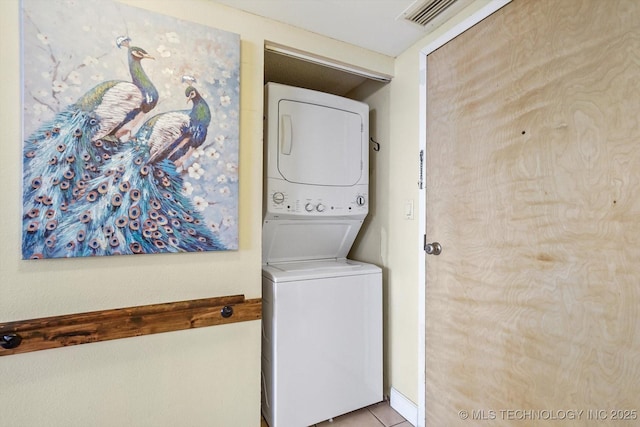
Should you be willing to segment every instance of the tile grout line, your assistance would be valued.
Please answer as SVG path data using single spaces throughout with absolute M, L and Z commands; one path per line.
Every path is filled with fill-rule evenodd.
M 370 409 L 370 407 L 366 407 L 367 411 L 379 422 L 381 426 L 385 427 L 389 427 L 390 426 L 386 426 L 383 421 L 374 414 Z

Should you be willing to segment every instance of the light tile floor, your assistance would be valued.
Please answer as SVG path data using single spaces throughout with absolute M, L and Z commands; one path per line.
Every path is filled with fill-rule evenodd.
M 326 421 L 309 427 L 412 427 L 412 424 L 407 421 L 390 406 L 388 401 L 384 401 L 379 403 L 335 418 L 331 421 Z M 268 424 L 263 419 L 260 427 L 268 427 Z

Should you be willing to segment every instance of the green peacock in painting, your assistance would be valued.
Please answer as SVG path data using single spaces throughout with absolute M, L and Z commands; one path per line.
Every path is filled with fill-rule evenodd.
M 51 255 L 57 257 L 221 250 L 223 246 L 195 208 L 190 198 L 183 193 L 183 181 L 180 171 L 181 159 L 204 142 L 210 120 L 209 107 L 192 85 L 185 90 L 186 99 L 193 103 L 191 110 L 162 112 L 147 120 L 120 152 L 113 156 L 102 166 L 100 175 L 87 182 L 85 194 L 72 205 L 59 226 L 62 231 L 58 241 L 50 250 Z
M 117 47 L 127 47 L 130 81 L 110 80 L 98 84 L 30 135 L 24 142 L 23 173 L 23 229 L 22 252 L 25 259 L 60 257 L 210 250 L 222 248 L 212 231 L 207 228 L 188 198 L 182 194 L 182 179 L 179 172 L 181 160 L 204 141 L 211 116 L 208 105 L 191 84 L 185 94 L 193 104 L 191 110 L 160 113 L 148 120 L 134 133 L 139 124 L 158 102 L 158 92 L 142 66 L 142 60 L 151 57 L 143 48 L 132 46 L 129 37 L 118 37 Z

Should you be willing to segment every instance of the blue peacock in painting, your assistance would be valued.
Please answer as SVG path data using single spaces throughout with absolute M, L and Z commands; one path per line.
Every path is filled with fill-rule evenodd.
M 68 210 L 58 229 L 56 241 L 48 250 L 46 256 L 61 257 L 219 250 L 224 248 L 183 191 L 183 180 L 176 166 L 182 163 L 182 158 L 205 141 L 211 115 L 208 105 L 192 85 L 184 91 L 188 101 L 192 102 L 191 110 L 163 112 L 147 120 L 130 140 L 122 144 L 122 149 L 103 163 L 98 176 L 86 182 L 85 191 Z
M 111 80 L 97 85 L 33 133 L 24 141 L 23 164 L 23 258 L 40 258 L 55 244 L 56 230 L 61 217 L 69 207 L 85 190 L 87 181 L 98 175 L 101 164 L 119 150 L 119 137 L 127 133 L 140 117 L 154 108 L 158 100 L 158 92 L 142 67 L 141 59 L 152 58 L 144 49 L 130 45 L 129 37 L 119 37 L 117 43 L 118 47 L 126 46 L 128 51 L 128 62 L 131 81 Z
M 184 162 L 182 160 L 205 141 L 209 124 L 211 120 L 211 113 L 208 105 L 197 90 L 191 84 L 185 91 L 187 102 L 192 101 L 192 111 L 178 111 L 159 114 L 147 121 L 139 133 L 140 137 L 147 140 L 150 150 L 149 162 L 154 162 L 159 159 L 166 158 L 175 162 L 178 167 Z

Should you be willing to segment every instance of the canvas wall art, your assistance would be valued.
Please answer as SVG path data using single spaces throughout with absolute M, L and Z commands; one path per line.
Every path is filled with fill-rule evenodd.
M 235 250 L 238 246 L 238 178 L 240 37 L 236 34 L 131 7 L 108 0 L 23 0 L 21 4 L 23 63 L 23 210 L 22 255 L 24 259 L 204 251 Z

